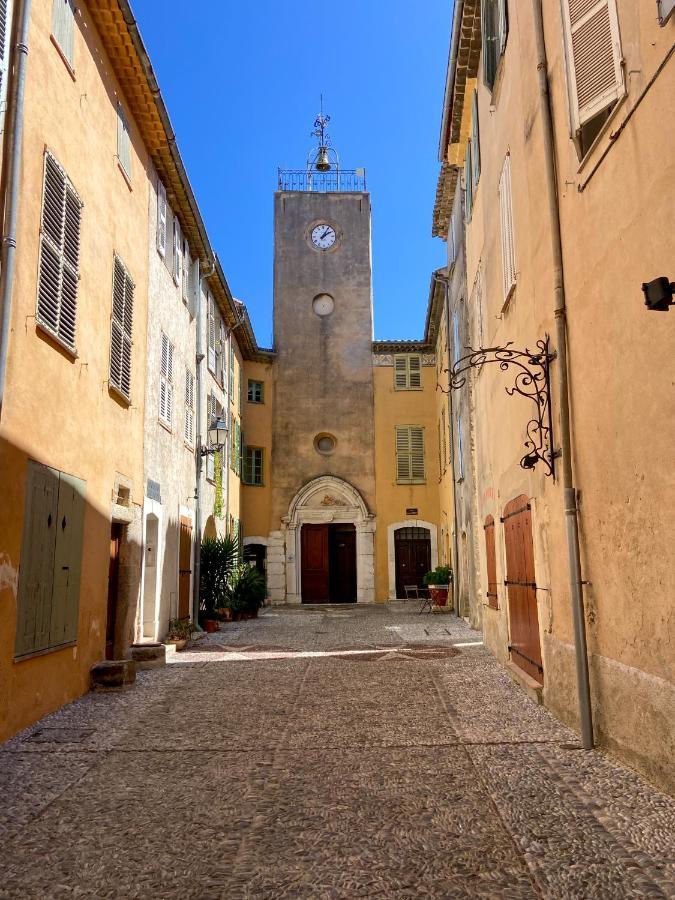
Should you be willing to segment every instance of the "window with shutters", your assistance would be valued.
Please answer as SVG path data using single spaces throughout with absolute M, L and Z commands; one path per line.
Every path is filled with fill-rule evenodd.
M 440 450 L 442 461 L 442 471 L 445 472 L 448 461 L 447 450 L 445 409 L 442 407 L 441 414 L 441 441 Z
M 580 156 L 585 155 L 598 134 L 616 102 L 624 92 L 624 83 L 620 40 L 616 4 L 616 0 L 562 0 L 570 107 L 575 143 Z
M 458 438 L 456 455 L 458 462 L 459 471 L 457 480 L 463 480 L 464 476 L 464 467 L 463 444 L 463 435 L 461 414 L 457 413 L 457 434 Z
M 174 282 L 177 286 L 181 283 L 182 273 L 182 237 L 180 225 L 178 218 L 174 215 L 173 222 L 173 244 L 172 273 Z
M 207 400 L 207 429 L 211 427 L 212 423 L 216 420 L 222 417 L 222 407 L 218 402 L 214 392 L 211 391 Z M 215 452 L 209 452 L 206 456 L 206 476 L 209 481 L 214 481 L 215 477 Z
M 166 335 L 162 331 L 161 339 L 160 382 L 160 392 L 159 415 L 160 421 L 170 428 L 172 424 L 173 400 L 173 363 L 174 347 Z
M 189 368 L 186 368 L 185 377 L 185 418 L 184 439 L 186 444 L 190 447 L 194 447 L 194 427 L 195 421 L 194 398 L 195 378 Z
M 113 263 L 113 290 L 111 324 L 110 371 L 110 386 L 120 393 L 126 400 L 130 400 L 132 335 L 134 292 L 134 284 L 127 270 L 118 256 L 114 254 Z
M 77 639 L 86 483 L 80 479 L 29 460 L 27 471 L 27 482 L 17 600 L 17 620 L 15 642 L 15 657 L 19 658 L 74 643 Z
M 249 379 L 248 382 L 248 402 L 260 404 L 264 403 L 264 383 L 261 381 Z
M 660 26 L 663 27 L 669 19 L 675 10 L 675 0 L 657 0 L 657 4 Z
M 52 13 L 52 37 L 59 50 L 72 71 L 74 67 L 74 6 L 72 0 L 53 0 Z
M 0 0 L 0 135 L 4 130 L 4 125 L 5 113 L 7 105 L 7 95 L 9 64 L 11 52 L 11 36 L 13 3 L 6 0 Z
M 161 257 L 165 259 L 167 244 L 167 199 L 166 190 L 161 180 L 157 180 L 157 228 L 156 239 L 157 249 Z
M 477 90 L 474 90 L 472 101 L 472 124 L 471 147 L 471 167 L 472 189 L 472 203 L 480 177 L 480 148 L 479 131 L 478 108 L 478 99 Z
M 241 477 L 242 463 L 241 432 L 241 427 L 238 419 L 233 419 L 233 437 L 231 447 L 231 467 L 237 476 Z
M 394 357 L 394 384 L 395 390 L 422 390 L 422 358 L 420 354 L 396 354 Z
M 207 357 L 207 365 L 210 372 L 215 376 L 216 372 L 217 357 L 216 352 L 217 337 L 216 324 L 216 312 L 214 299 L 209 292 L 207 300 L 207 346 L 208 350 Z
M 473 188 L 472 165 L 471 155 L 472 156 L 471 142 L 469 139 L 465 153 L 464 176 L 465 222 L 469 223 L 472 217 L 473 201 Z
M 229 347 L 229 374 L 228 387 L 230 403 L 235 404 L 235 357 L 234 342 L 231 337 Z
M 246 447 L 244 455 L 244 483 L 248 485 L 259 486 L 263 486 L 263 466 L 264 452 L 263 448 L 251 447 Z
M 483 68 L 483 81 L 491 92 L 494 86 L 501 58 L 505 50 L 508 32 L 507 0 L 482 0 L 481 11 L 481 25 Z
M 395 428 L 396 442 L 396 481 L 400 484 L 424 483 L 426 479 L 425 474 L 424 443 L 424 428 L 418 425 L 400 425 Z
M 188 305 L 190 300 L 191 284 L 191 276 L 192 264 L 189 251 L 189 246 L 187 241 L 183 238 L 182 259 L 182 297 L 185 304 Z
M 119 164 L 129 180 L 131 177 L 131 145 L 129 127 L 126 115 L 121 104 L 119 101 L 117 106 L 118 128 L 117 152 Z
M 487 590 L 488 604 L 491 608 L 498 609 L 498 592 L 496 568 L 495 525 L 493 516 L 490 515 L 486 518 L 484 526 L 486 550 L 487 577 Z
M 36 321 L 70 351 L 75 352 L 77 299 L 79 275 L 80 232 L 82 203 L 61 166 L 50 153 L 45 152 L 45 163 L 42 214 L 41 222 L 37 309 Z
M 507 301 L 516 283 L 516 268 L 514 238 L 514 230 L 512 206 L 511 175 L 510 154 L 506 155 L 499 182 L 499 195 L 501 226 L 502 261 L 503 269 L 503 290 L 504 302 Z

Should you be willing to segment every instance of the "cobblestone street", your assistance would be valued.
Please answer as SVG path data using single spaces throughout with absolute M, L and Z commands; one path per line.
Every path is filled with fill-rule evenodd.
M 481 644 L 479 635 L 452 616 L 418 615 L 414 603 L 375 607 L 277 608 L 264 610 L 259 620 L 234 624 L 175 657 L 164 669 L 140 673 L 134 689 L 122 694 L 90 694 L 18 735 L 0 749 L 0 898 L 434 897 L 663 898 L 675 896 L 674 855 L 675 805 L 630 771 L 599 754 L 575 750 L 576 736 L 521 694 Z

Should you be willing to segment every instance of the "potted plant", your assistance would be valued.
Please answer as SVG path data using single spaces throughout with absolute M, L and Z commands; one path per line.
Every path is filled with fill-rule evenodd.
M 452 569 L 447 566 L 438 566 L 436 569 L 426 574 L 423 579 L 424 583 L 428 586 L 434 606 L 445 607 L 448 603 L 449 587 L 453 577 Z
M 238 563 L 238 542 L 229 536 L 221 538 L 208 538 L 202 541 L 200 557 L 200 624 L 206 632 L 211 633 L 218 631 L 220 627 L 219 616 L 217 610 L 228 606 L 229 586 Z
M 168 627 L 168 631 L 164 643 L 168 645 L 174 645 L 177 652 L 184 650 L 188 643 L 192 634 L 193 626 L 192 622 L 188 619 L 170 619 Z
M 264 576 L 254 567 L 243 563 L 234 574 L 230 584 L 228 602 L 233 618 L 252 618 L 257 617 L 259 608 L 264 604 L 265 596 L 265 583 Z

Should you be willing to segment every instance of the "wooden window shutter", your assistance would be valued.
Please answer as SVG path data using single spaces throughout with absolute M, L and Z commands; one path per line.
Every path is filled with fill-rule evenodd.
M 187 241 L 183 238 L 182 265 L 182 292 L 183 300 L 187 303 L 189 303 L 190 297 L 190 285 L 191 267 L 192 265 L 189 252 L 189 247 Z
M 166 190 L 161 180 L 157 180 L 157 250 L 164 259 L 166 255 L 167 233 L 167 199 Z
M 506 300 L 516 280 L 516 272 L 513 217 L 512 208 L 511 179 L 510 154 L 507 154 L 503 166 L 499 184 L 499 193 L 501 224 L 501 234 L 503 273 L 503 285 L 504 299 Z
M 215 374 L 216 370 L 216 327 L 215 306 L 213 298 L 209 293 L 207 304 L 207 335 L 208 357 L 207 361 L 209 370 Z
M 424 430 L 421 426 L 413 425 L 396 426 L 396 475 L 398 483 L 408 483 L 423 482 L 425 478 L 424 449 Z
M 616 100 L 623 91 L 623 78 L 619 30 L 615 0 L 563 0 L 563 14 L 572 116 L 575 131 Z
M 496 569 L 495 528 L 494 518 L 490 514 L 486 519 L 484 524 L 486 552 L 487 576 L 487 589 L 488 605 L 493 608 L 498 608 L 498 591 Z
M 470 223 L 472 215 L 473 200 L 472 185 L 472 167 L 471 163 L 472 151 L 472 145 L 470 139 L 467 143 L 465 154 L 464 173 L 465 214 L 466 221 Z
M 659 17 L 659 22 L 662 28 L 665 25 L 675 9 L 675 0 L 657 0 L 657 5 Z
M 118 120 L 118 159 L 124 171 L 128 177 L 131 177 L 131 146 L 129 128 L 128 122 L 122 105 L 119 101 L 117 106 Z
M 411 478 L 410 439 L 410 430 L 408 426 L 396 426 L 396 477 L 398 482 L 409 482 Z
M 229 375 L 228 388 L 230 403 L 234 404 L 235 378 L 235 363 L 234 340 L 231 335 L 229 346 Z
M 420 389 L 422 385 L 421 377 L 422 379 L 422 360 L 420 355 L 413 354 L 407 357 L 408 369 L 408 385 L 410 389 Z
M 407 358 L 405 355 L 394 355 L 394 382 L 396 390 L 402 390 L 407 388 L 408 373 Z
M 212 390 L 207 400 L 207 432 L 213 421 L 217 416 L 217 403 L 215 395 Z M 215 474 L 215 467 L 214 452 L 207 453 L 206 462 L 206 477 L 210 480 L 214 480 Z
M 111 325 L 110 374 L 110 382 L 125 398 L 130 399 L 133 308 L 134 285 L 121 260 L 115 254 L 113 262 L 113 293 Z
M 56 536 L 54 560 L 54 580 L 50 634 L 50 646 L 56 646 L 77 640 L 84 517 L 86 485 L 84 481 L 62 472 L 60 473 Z
M 424 431 L 422 427 L 418 426 L 410 426 L 411 469 L 411 476 L 413 481 L 425 481 L 424 441 Z
M 172 272 L 175 285 L 180 285 L 182 271 L 181 267 L 182 259 L 182 241 L 180 224 L 176 215 L 174 216 L 173 223 L 173 265 Z
M 194 377 L 188 368 L 186 368 L 185 381 L 185 426 L 184 437 L 185 441 L 189 446 L 193 446 L 194 442 Z
M 480 147 L 479 134 L 478 105 L 477 90 L 474 90 L 472 104 L 472 134 L 471 138 L 472 158 L 471 162 L 472 182 L 472 197 L 480 177 Z
M 8 3 L 8 0 L 0 0 L 0 134 L 4 129 L 4 119 L 6 107 L 8 65 L 11 54 L 11 7 Z
M 82 204 L 63 170 L 50 153 L 45 153 L 43 204 L 41 224 L 37 311 L 36 316 L 38 321 L 63 344 L 71 350 L 75 350 L 77 301 L 79 278 L 79 261 L 81 214 Z
M 54 555 L 56 540 L 59 482 L 59 472 L 29 460 L 27 466 L 27 480 L 17 599 L 17 621 L 15 641 L 15 655 L 20 656 L 48 648 L 49 639 L 54 568 Z
M 160 419 L 168 425 L 172 424 L 173 392 L 173 346 L 166 335 L 162 331 L 161 338 L 160 383 Z
M 73 69 L 74 47 L 74 9 L 72 4 L 72 0 L 53 0 L 52 19 L 52 33 L 57 43 L 68 63 Z
M 507 0 L 498 0 L 498 26 L 499 48 L 500 55 L 504 53 L 506 46 L 508 31 L 508 17 Z

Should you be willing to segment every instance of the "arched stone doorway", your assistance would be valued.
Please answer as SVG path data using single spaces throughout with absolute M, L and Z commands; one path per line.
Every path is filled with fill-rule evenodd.
M 289 514 L 282 519 L 285 542 L 286 598 L 288 602 L 301 603 L 303 596 L 302 574 L 303 570 L 303 526 L 353 526 L 355 536 L 356 602 L 374 602 L 374 541 L 375 517 L 371 515 L 361 495 L 351 484 L 335 476 L 322 476 L 313 480 L 300 489 L 289 505 Z M 305 550 L 308 545 L 305 537 Z
M 414 519 L 407 519 L 402 521 L 389 524 L 387 528 L 388 562 L 389 600 L 397 600 L 397 581 L 400 581 L 400 571 L 397 579 L 396 552 L 396 534 L 401 531 L 405 533 L 411 530 L 421 532 L 428 533 L 430 565 L 428 569 L 433 570 L 438 566 L 438 549 L 437 528 L 435 524 L 424 520 Z M 417 573 L 414 581 L 421 580 L 425 573 Z

